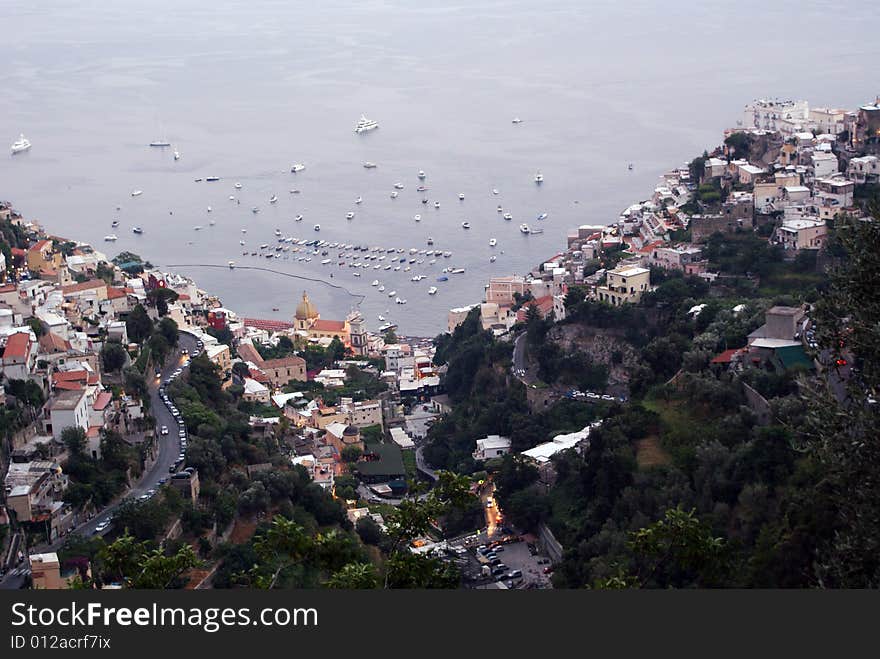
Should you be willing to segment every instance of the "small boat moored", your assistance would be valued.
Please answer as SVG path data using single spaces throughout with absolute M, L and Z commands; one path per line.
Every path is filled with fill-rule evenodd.
M 14 142 L 11 146 L 11 152 L 13 155 L 19 153 L 27 151 L 31 148 L 31 144 L 27 138 L 22 134 L 20 134 L 19 139 Z

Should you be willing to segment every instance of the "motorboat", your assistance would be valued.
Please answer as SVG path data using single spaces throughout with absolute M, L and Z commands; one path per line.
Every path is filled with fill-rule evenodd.
M 405 186 L 401 183 L 396 183 L 393 187 L 397 190 L 403 190 Z
M 416 188 L 417 192 L 425 192 L 429 189 L 425 186 L 421 185 Z
M 141 234 L 143 233 L 143 229 L 140 227 L 136 226 L 131 230 L 136 234 Z
M 196 231 L 200 231 L 202 228 L 202 226 L 198 225 L 197 225 L 192 228 Z
M 139 196 L 143 194 L 143 191 L 141 190 L 135 190 L 131 192 L 131 196 L 134 197 L 135 197 Z
M 463 193 L 460 193 L 458 196 L 459 200 L 461 200 L 463 201 L 465 197 Z
M 348 212 L 346 215 L 346 219 L 350 220 L 354 218 L 354 213 L 352 212 Z
M 435 200 L 434 205 L 435 209 L 439 209 L 440 207 L 440 203 L 436 201 Z
M 299 222 L 303 220 L 303 216 L 300 214 L 299 214 L 295 217 L 295 221 L 298 222 Z
M 535 175 L 534 179 L 536 184 L 538 184 L 542 183 L 544 179 L 542 173 L 538 170 Z
M 367 169 L 377 168 L 377 164 L 369 161 L 367 161 L 363 163 L 363 167 Z
M 422 198 L 421 201 L 422 204 L 427 204 L 429 200 L 426 198 Z
M 380 285 L 377 290 L 380 292 L 384 292 L 385 291 L 385 287 L 384 285 Z
M 363 200 L 362 201 L 362 197 L 359 196 L 355 201 L 355 204 L 361 204 Z
M 465 269 L 463 268 L 453 268 L 448 271 L 452 274 L 463 274 L 465 273 Z
M 419 222 L 421 219 L 421 215 L 419 214 L 415 214 L 413 218 L 416 222 Z
M 243 240 L 240 240 L 239 242 L 241 246 L 243 246 L 247 243 Z
M 275 203 L 279 200 L 278 199 L 276 195 L 273 195 L 268 202 L 273 204 Z
M 396 291 L 392 291 L 388 293 L 388 297 L 395 297 L 397 292 Z
M 508 213 L 504 213 L 503 215 L 503 219 L 508 221 L 512 220 L 512 214 Z
M 111 235 L 107 235 L 104 237 L 104 241 L 110 242 L 114 242 L 119 238 L 114 234 L 109 234 Z
M 167 147 L 171 146 L 170 142 L 166 141 L 159 140 L 157 141 L 153 141 L 149 143 L 150 148 L 151 147 Z
M 496 238 L 491 238 L 489 242 L 490 247 L 495 247 L 497 243 L 497 242 Z
M 393 323 L 389 322 L 379 326 L 378 331 L 381 333 L 387 332 L 387 331 L 396 329 L 397 325 Z
M 392 199 L 394 199 L 398 197 L 398 193 L 397 191 L 393 191 L 390 196 L 391 196 Z
M 208 206 L 206 210 L 208 213 L 212 212 L 212 207 L 210 206 Z
M 234 195 L 229 195 L 228 199 L 231 201 L 235 201 L 236 199 Z
M 497 258 L 495 255 L 491 255 L 489 261 L 491 262 L 495 262 Z
M 119 222 L 115 220 L 111 223 L 111 227 L 115 228 L 119 226 Z
M 431 286 L 428 290 L 428 294 L 431 295 L 432 295 L 436 294 L 438 289 L 437 288 L 436 286 Z
M 315 224 L 314 227 L 313 227 L 316 232 L 320 231 L 320 224 Z
M 247 229 L 246 228 L 242 228 L 241 231 L 242 234 L 247 233 Z
M 433 238 L 429 236 L 427 239 L 427 245 L 433 245 L 434 243 L 434 242 Z
M 496 210 L 498 213 L 502 213 L 503 211 L 503 207 L 500 205 L 498 205 L 496 209 Z
M 398 298 L 394 299 L 397 304 L 406 304 L 406 299 L 402 299 L 398 297 Z
M 514 117 L 512 120 L 513 125 L 514 124 L 518 124 L 523 122 L 522 121 L 519 117 Z
M 291 173 L 297 173 L 304 170 L 306 166 L 302 163 L 295 163 L 291 168 Z
M 524 224 L 521 224 L 519 228 L 522 233 L 525 234 L 529 234 L 530 230 L 527 224 L 523 223 Z
M 228 260 L 228 265 L 229 269 L 234 269 L 235 265 L 235 261 L 231 260 L 229 262 Z
M 628 166 L 628 168 L 630 171 L 633 170 L 634 165 L 632 164 L 634 163 L 630 163 Z
M 175 161 L 179 160 L 181 156 L 181 155 L 178 150 L 175 150 L 173 153 L 173 157 Z
M 385 321 L 385 317 L 383 315 L 379 314 L 378 313 L 377 318 L 381 323 L 381 321 Z
M 448 277 L 446 276 L 440 275 L 442 276 L 438 276 L 436 280 L 439 282 L 443 282 L 448 281 Z
M 240 182 L 236 182 L 234 185 L 235 189 L 240 189 L 242 188 L 242 184 Z
M 542 213 L 538 215 L 536 219 L 539 221 L 541 221 L 547 218 L 548 214 L 546 213 Z
M 356 125 L 355 132 L 357 133 L 361 133 L 369 131 L 378 128 L 379 126 L 378 122 L 367 118 L 362 114 Z
M 466 221 L 463 221 L 461 225 L 463 229 L 470 229 L 471 227 L 470 223 Z
M 214 176 L 210 176 L 205 178 L 206 183 L 207 182 L 216 182 L 220 180 L 220 177 Z
M 11 146 L 11 152 L 13 155 L 19 153 L 27 151 L 31 148 L 31 144 L 27 138 L 22 134 L 20 134 L 19 139 L 14 142 Z
M 257 214 L 255 213 L 259 213 L 260 209 L 259 208 L 255 206 L 256 207 L 252 207 L 252 213 Z
M 424 180 L 426 178 L 426 174 L 424 171 L 420 170 L 417 175 L 420 180 Z
M 499 194 L 499 190 L 497 189 L 493 189 L 492 191 L 493 195 L 497 195 Z
M 203 179 L 201 178 L 198 178 L 194 179 L 194 182 L 202 182 Z
M 541 228 L 532 228 L 534 229 L 530 229 L 529 233 L 534 235 L 535 234 L 541 234 L 545 231 Z
M 373 282 L 371 282 L 371 286 L 377 287 L 379 285 L 379 281 L 377 280 L 373 280 Z

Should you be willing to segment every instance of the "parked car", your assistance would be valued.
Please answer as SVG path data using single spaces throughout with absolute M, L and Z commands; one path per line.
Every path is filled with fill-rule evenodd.
M 512 579 L 521 578 L 522 576 L 522 571 L 518 569 L 516 569 L 508 573 L 508 578 Z
M 169 432 L 168 427 L 164 425 L 161 427 L 161 431 L 160 431 L 162 435 L 167 435 Z

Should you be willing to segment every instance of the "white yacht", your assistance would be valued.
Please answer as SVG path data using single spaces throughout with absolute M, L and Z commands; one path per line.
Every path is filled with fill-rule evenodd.
M 499 194 L 499 190 L 497 189 L 493 189 L 492 191 L 493 195 L 497 195 Z
M 546 213 L 542 213 L 538 215 L 536 219 L 539 221 L 541 221 L 547 218 L 548 214 Z
M 229 262 L 228 260 L 228 265 L 229 269 L 234 269 L 235 265 L 235 261 L 231 260 Z
M 503 207 L 500 205 L 498 205 L 496 209 L 497 212 L 502 213 L 503 211 Z
M 379 281 L 377 280 L 373 280 L 373 282 L 371 282 L 371 286 L 377 287 L 379 285 Z
M 420 170 L 417 175 L 420 180 L 424 180 L 426 177 L 426 175 L 424 171 Z
M 512 214 L 510 213 L 504 213 L 503 215 L 503 219 L 508 221 L 512 220 Z
M 378 313 L 377 318 L 380 321 L 385 321 L 385 317 L 383 315 L 379 314 Z
M 320 224 L 315 224 L 313 228 L 314 228 L 314 231 L 320 231 Z
M 256 207 L 252 207 L 252 213 L 257 214 L 255 213 L 259 213 L 260 209 L 259 208 L 255 206 Z
M 421 219 L 421 215 L 419 214 L 415 214 L 413 218 L 416 222 L 419 222 Z
M 398 182 L 398 183 L 395 184 L 394 187 L 396 190 L 402 190 L 404 189 L 404 185 L 403 184 Z
M 115 228 L 119 226 L 119 222 L 116 220 L 115 220 L 111 223 L 111 227 Z
M 361 196 L 360 196 L 355 200 L 355 204 L 361 204 L 362 202 L 363 201 Z
M 234 195 L 229 195 L 228 199 L 231 201 L 235 201 L 236 199 Z
M 497 242 L 496 238 L 491 238 L 489 242 L 490 247 L 495 247 L 497 244 Z
M 208 206 L 206 210 L 210 213 L 211 211 L 212 213 L 212 207 L 210 206 Z
M 304 170 L 306 166 L 302 163 L 295 163 L 291 168 L 291 173 L 297 173 Z
M 236 182 L 234 185 L 235 189 L 240 189 L 242 188 L 242 184 L 240 182 Z
M 461 225 L 463 229 L 470 229 L 471 227 L 470 223 L 466 221 L 463 221 Z
M 378 128 L 379 126 L 378 122 L 367 118 L 362 114 L 361 118 L 357 122 L 355 130 L 356 133 L 361 133 L 369 131 Z
M 348 212 L 346 215 L 346 219 L 350 220 L 354 218 L 354 213 L 352 212 Z
M 118 239 L 116 235 L 115 234 L 111 234 L 104 237 L 104 241 L 110 242 L 114 242 Z
M 524 224 L 521 224 L 519 228 L 522 233 L 525 234 L 529 234 L 530 230 L 527 224 L 523 223 Z
M 14 142 L 11 146 L 11 153 L 15 154 L 29 150 L 31 148 L 31 144 L 27 138 L 22 134 L 20 134 L 19 139 Z
M 461 200 L 463 201 L 465 197 L 463 193 L 460 193 L 458 196 L 459 200 Z
M 298 214 L 295 219 L 296 222 L 299 222 L 303 220 L 303 216 L 300 214 Z
M 131 230 L 136 234 L 141 234 L 143 233 L 143 229 L 140 227 L 136 226 Z
M 436 286 L 431 286 L 428 290 L 428 294 L 431 295 L 432 295 L 436 294 L 438 289 L 437 288 Z
M 181 156 L 178 150 L 174 150 L 173 155 L 173 157 L 175 161 L 179 160 Z
M 391 196 L 392 200 L 393 199 L 398 197 L 398 193 L 397 191 L 393 191 L 390 196 Z
M 435 201 L 434 204 L 435 209 L 439 209 L 440 208 L 440 204 L 439 201 Z
M 535 175 L 534 179 L 537 184 L 539 184 L 543 182 L 543 176 L 539 169 Z
M 135 190 L 131 192 L 131 196 L 134 197 L 139 196 L 143 194 L 143 191 L 141 190 Z
M 522 122 L 522 121 L 519 117 L 515 117 L 512 119 L 512 123 L 514 124 L 518 124 Z
M 363 167 L 369 169 L 376 168 L 377 164 L 370 161 L 367 161 L 363 163 Z
M 278 200 L 277 196 L 275 195 L 274 195 L 270 198 L 269 202 L 273 204 L 277 202 Z
M 380 285 L 377 290 L 380 292 L 384 292 L 385 291 L 385 287 L 384 285 Z M 381 318 L 380 318 L 380 320 L 385 320 Z

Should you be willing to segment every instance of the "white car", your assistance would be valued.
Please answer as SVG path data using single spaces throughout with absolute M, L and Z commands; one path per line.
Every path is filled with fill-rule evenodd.
M 168 435 L 169 433 L 168 427 L 164 425 L 161 428 L 161 434 L 164 435 Z

